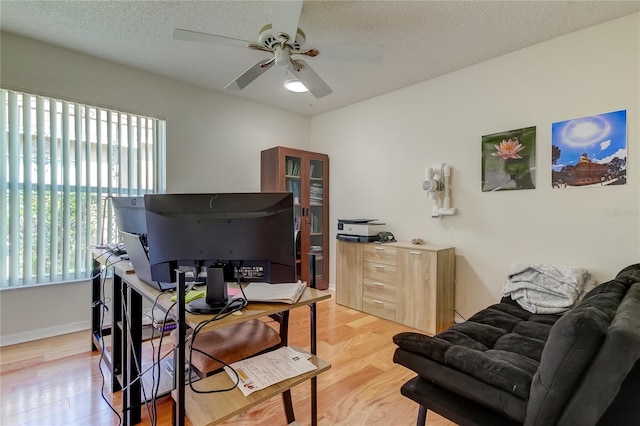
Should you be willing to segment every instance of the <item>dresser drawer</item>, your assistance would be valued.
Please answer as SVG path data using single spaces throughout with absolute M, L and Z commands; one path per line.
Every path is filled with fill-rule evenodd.
M 394 302 L 387 301 L 383 299 L 374 298 L 367 295 L 363 295 L 363 311 L 366 313 L 384 318 L 392 321 L 396 321 L 396 303 Z
M 372 280 L 365 278 L 363 283 L 364 285 L 363 293 L 364 295 L 372 298 L 383 299 L 390 302 L 396 302 L 396 287 L 394 283 L 388 283 Z
M 389 265 L 377 262 L 363 262 L 363 274 L 364 278 L 369 280 L 392 284 L 395 285 L 396 281 L 397 269 L 395 265 Z
M 396 265 L 396 255 L 397 251 L 396 247 L 386 246 L 382 244 L 365 244 L 364 249 L 364 261 L 369 261 L 391 265 Z

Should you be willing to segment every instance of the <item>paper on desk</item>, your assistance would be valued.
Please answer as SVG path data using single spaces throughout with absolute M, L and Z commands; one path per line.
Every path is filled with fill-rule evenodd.
M 308 360 L 311 356 L 310 354 L 299 352 L 289 347 L 283 347 L 276 350 L 243 360 L 234 363 L 230 365 L 238 373 L 239 381 L 238 387 L 246 397 L 253 392 L 307 372 L 315 370 L 317 367 Z M 224 369 L 233 381 L 235 382 L 236 376 L 229 366 L 225 366 Z
M 307 286 L 305 282 L 299 281 L 295 283 L 281 283 L 273 284 L 262 282 L 250 282 L 244 289 L 244 294 L 236 294 L 236 297 L 241 297 L 245 296 L 249 302 L 272 302 L 293 304 L 297 302 L 300 298 Z

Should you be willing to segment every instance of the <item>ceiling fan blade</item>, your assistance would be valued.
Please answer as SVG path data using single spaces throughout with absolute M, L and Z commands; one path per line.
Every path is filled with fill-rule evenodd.
M 277 37 L 277 34 L 284 33 L 288 35 L 293 43 L 296 37 L 296 36 L 303 3 L 303 0 L 288 1 L 274 0 L 272 2 L 272 29 L 273 35 Z
M 245 47 L 253 42 L 232 38 L 210 34 L 181 29 L 175 29 L 173 33 L 173 38 L 177 40 L 192 41 L 219 45 L 239 47 Z
M 374 62 L 381 62 L 384 55 L 384 48 L 380 45 L 318 45 L 314 43 L 314 47 L 320 52 L 318 58 L 325 60 L 339 61 Z
M 233 81 L 226 86 L 225 85 L 225 90 L 241 90 L 261 75 L 268 69 L 272 66 L 273 62 L 266 66 L 262 66 L 265 64 L 265 60 L 260 60 Z
M 323 81 L 307 63 L 298 59 L 295 61 L 303 66 L 300 70 L 296 71 L 293 64 L 289 64 L 288 67 L 295 77 L 302 82 L 312 95 L 317 98 L 320 98 L 332 93 L 332 89 Z

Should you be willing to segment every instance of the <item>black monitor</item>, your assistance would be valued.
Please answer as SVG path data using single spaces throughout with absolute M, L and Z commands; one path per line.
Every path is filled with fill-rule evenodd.
M 154 194 L 145 195 L 146 222 L 153 281 L 172 282 L 176 280 L 175 270 L 180 266 L 196 266 L 199 270 L 204 267 L 216 269 L 207 269 L 207 303 L 217 306 L 226 302 L 226 283 L 222 300 L 210 300 L 216 292 L 211 287 L 214 280 L 212 273 L 217 271 L 218 281 L 261 281 L 273 283 L 294 282 L 296 268 L 293 201 L 292 193 L 260 193 Z
M 110 198 L 114 212 L 116 224 L 119 231 L 122 231 L 140 236 L 144 246 L 148 245 L 146 241 L 147 235 L 146 218 L 144 196 L 118 196 Z

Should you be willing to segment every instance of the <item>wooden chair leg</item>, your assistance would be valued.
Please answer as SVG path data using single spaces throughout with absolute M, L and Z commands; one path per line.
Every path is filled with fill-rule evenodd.
M 291 424 L 291 423 L 295 422 L 295 418 L 291 394 L 290 390 L 288 390 L 284 392 L 283 391 L 282 396 L 283 402 L 287 424 Z
M 425 426 L 426 422 L 427 410 L 423 405 L 419 406 L 419 410 L 417 419 L 416 426 Z

